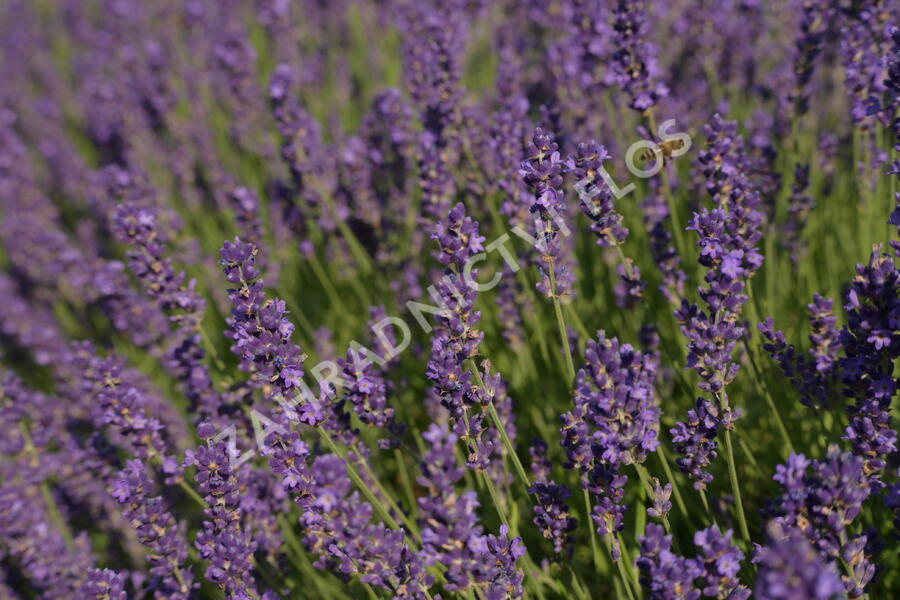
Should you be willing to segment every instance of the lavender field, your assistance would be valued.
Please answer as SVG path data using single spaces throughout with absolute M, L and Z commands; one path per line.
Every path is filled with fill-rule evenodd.
M 823 600 L 900 598 L 900 457 L 894 420 L 900 326 L 900 0 L 0 0 L 0 600 L 402 599 Z

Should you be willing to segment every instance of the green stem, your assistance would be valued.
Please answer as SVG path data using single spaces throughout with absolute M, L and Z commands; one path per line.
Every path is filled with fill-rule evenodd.
M 338 310 L 339 313 L 348 315 L 351 314 L 347 309 L 330 279 L 324 270 L 317 256 L 314 255 L 309 258 L 309 263 L 316 277 L 319 281 L 334 307 Z
M 608 551 L 614 562 L 617 566 L 622 583 L 629 600 L 635 600 L 631 576 L 628 573 L 624 564 L 624 555 L 617 560 L 613 556 L 613 547 L 610 539 L 610 535 L 606 535 L 604 539 Z
M 744 511 L 741 493 L 738 481 L 735 463 L 730 429 L 726 428 L 724 435 L 724 441 L 730 481 L 735 500 L 735 505 L 741 534 L 747 544 L 748 549 L 752 547 L 752 543 L 749 532 Z
M 592 512 L 590 498 L 588 490 L 583 488 L 583 496 L 586 514 L 586 521 L 590 534 L 592 552 L 595 569 L 599 572 L 602 571 L 599 549 L 597 542 L 597 536 L 591 515 Z
M 498 413 L 492 401 L 487 406 L 489 414 L 496 428 L 500 434 L 502 442 L 513 463 L 518 475 L 526 490 L 531 487 L 530 479 L 523 465 L 518 456 L 514 446 Z M 478 385 L 485 390 L 485 384 L 480 372 L 471 358 L 466 361 L 469 368 L 473 374 Z
M 575 368 L 570 346 L 569 345 L 565 322 L 562 312 L 560 300 L 556 292 L 556 283 L 554 271 L 554 266 L 551 260 L 548 270 L 553 304 L 563 349 L 568 378 L 567 386 L 573 384 L 575 377 Z

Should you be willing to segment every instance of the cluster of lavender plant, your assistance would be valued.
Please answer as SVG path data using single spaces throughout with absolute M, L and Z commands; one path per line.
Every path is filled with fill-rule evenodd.
M 900 338 L 900 13 L 899 1 L 503 0 L 295 0 L 6 0 L 0 11 L 0 600 L 275 600 L 292 598 L 726 600 L 881 599 L 900 595 L 900 458 L 895 420 Z

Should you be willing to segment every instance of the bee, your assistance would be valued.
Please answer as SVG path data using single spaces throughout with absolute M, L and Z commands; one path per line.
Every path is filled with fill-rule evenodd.
M 671 139 L 659 143 L 653 148 L 646 148 L 636 157 L 641 163 L 645 164 L 651 161 L 656 161 L 660 156 L 665 166 L 672 158 L 672 154 L 685 146 L 683 139 Z

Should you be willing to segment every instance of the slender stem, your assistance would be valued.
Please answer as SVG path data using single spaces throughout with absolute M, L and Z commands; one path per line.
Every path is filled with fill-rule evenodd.
M 592 512 L 590 498 L 588 490 L 583 488 L 583 497 L 585 506 L 586 518 L 586 523 L 590 533 L 591 545 L 594 565 L 597 572 L 601 571 L 601 562 L 598 544 L 597 541 L 597 536 L 591 514 Z
M 518 456 L 514 446 L 498 413 L 492 401 L 486 406 L 490 416 L 501 437 L 502 442 L 511 459 L 521 481 L 527 490 L 531 487 L 530 479 L 523 465 Z M 485 389 L 485 384 L 480 372 L 475 364 L 473 359 L 467 359 L 467 363 L 476 380 L 476 383 L 483 389 Z
M 705 488 L 700 488 L 698 491 L 703 505 L 705 510 L 710 517 L 713 523 L 717 525 L 717 521 L 713 512 L 710 507 L 706 494 Z
M 744 511 L 742 499 L 737 477 L 731 437 L 731 429 L 725 428 L 724 438 L 730 481 L 735 500 L 736 511 L 742 536 L 750 548 L 752 543 L 749 532 Z
M 390 509 L 397 513 L 405 525 L 413 535 L 419 536 L 419 532 L 414 522 L 400 509 L 398 504 L 383 486 L 370 467 L 366 460 L 361 458 L 360 463 L 368 476 L 369 477 L 388 504 Z
M 208 508 L 208 504 L 206 502 L 195 489 L 183 479 L 179 479 L 179 486 L 185 491 L 187 495 L 199 505 L 204 508 Z
M 620 557 L 617 561 L 613 556 L 612 542 L 609 535 L 603 537 L 605 543 L 614 563 L 616 563 L 623 586 L 629 599 L 630 600 L 635 600 L 631 576 L 629 576 L 624 564 L 624 556 Z
M 575 373 L 574 362 L 568 340 L 564 317 L 562 313 L 560 300 L 556 292 L 556 283 L 553 263 L 551 262 L 548 269 L 553 304 L 563 349 L 568 379 L 568 384 L 571 385 L 575 378 Z
M 330 279 L 324 270 L 317 256 L 313 255 L 308 261 L 316 277 L 319 281 L 334 307 L 342 314 L 350 314 Z
M 517 531 L 512 530 L 510 523 L 502 502 L 491 479 L 485 471 L 479 471 L 493 503 L 495 504 L 495 508 L 503 524 L 510 528 L 510 529 L 515 537 L 517 535 Z
M 641 587 L 636 569 L 633 568 L 633 564 L 627 547 L 618 532 L 614 534 L 619 545 L 622 556 L 622 558 L 619 562 L 623 564 L 623 568 L 626 568 L 626 572 L 630 574 L 632 583 L 634 587 L 634 592 L 637 597 L 639 597 Z

